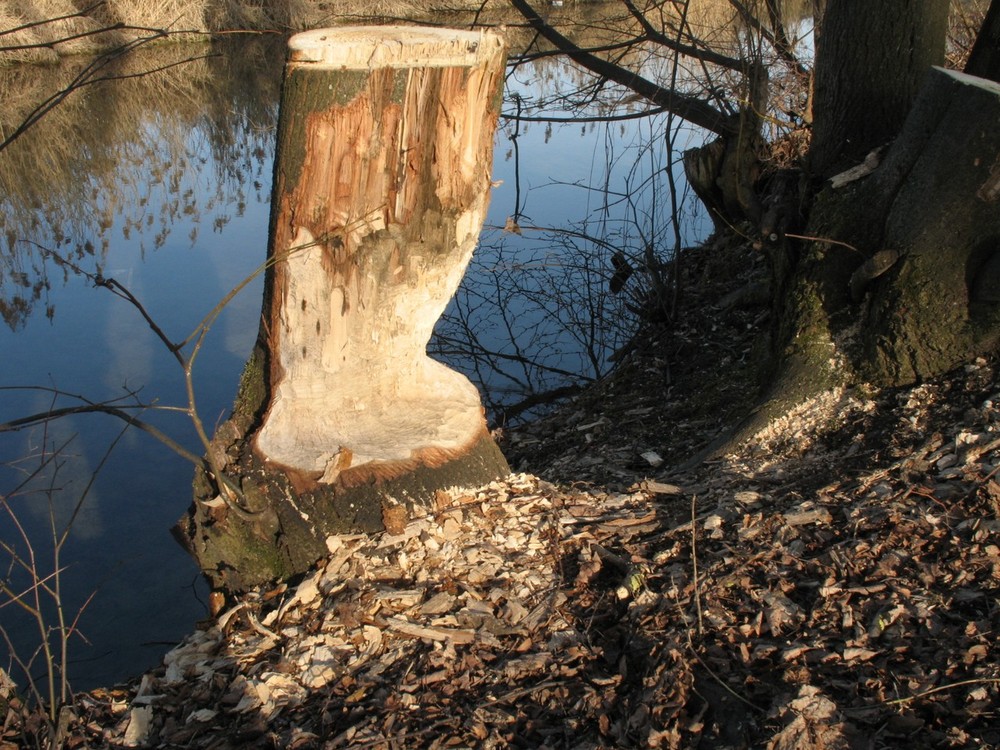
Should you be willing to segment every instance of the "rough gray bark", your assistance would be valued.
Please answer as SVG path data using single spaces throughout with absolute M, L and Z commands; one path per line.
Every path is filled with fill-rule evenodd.
M 936 69 L 929 78 L 898 140 L 869 188 L 868 216 L 878 197 L 887 208 L 881 229 L 882 247 L 900 251 L 900 260 L 885 275 L 873 281 L 869 304 L 861 310 L 867 321 L 862 337 L 862 374 L 881 383 L 900 384 L 932 377 L 997 346 L 1000 318 L 995 283 L 1000 254 L 1000 85 L 962 74 Z
M 829 0 L 818 27 L 813 108 L 813 139 L 809 158 L 812 174 L 824 177 L 861 162 L 869 151 L 885 144 L 897 134 L 931 66 L 943 64 L 947 26 L 948 0 L 883 0 L 870 6 L 849 0 Z

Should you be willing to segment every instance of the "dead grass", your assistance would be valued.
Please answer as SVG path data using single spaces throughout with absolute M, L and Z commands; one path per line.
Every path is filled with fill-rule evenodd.
M 110 24 L 121 23 L 131 27 L 163 29 L 173 32 L 193 31 L 200 32 L 208 30 L 205 24 L 207 3 L 201 1 L 195 2 L 188 0 L 111 0 L 96 10 L 95 15 L 98 20 Z
M 26 62 L 39 63 L 55 61 L 62 54 L 72 54 L 92 52 L 103 44 L 93 36 L 78 36 L 96 30 L 98 26 L 97 20 L 73 15 L 77 12 L 69 0 L 38 0 L 32 3 L 22 3 L 9 0 L 0 0 L 0 52 L 0 63 L 7 64 Z M 58 45 L 58 49 L 40 45 L 49 45 L 60 39 L 68 40 Z M 65 16 L 74 16 L 61 20 L 45 21 Z
M 437 4 L 423 0 L 367 0 L 362 4 L 345 0 L 159 0 L 95 0 L 93 4 L 71 0 L 0 0 L 0 66 L 18 63 L 52 63 L 61 56 L 101 51 L 156 30 L 168 31 L 171 39 L 190 39 L 208 33 L 228 31 L 294 31 L 345 22 L 372 21 L 426 14 L 446 5 L 448 10 L 473 10 L 479 7 L 465 0 Z
M 0 0 L 0 66 L 21 63 L 53 63 L 62 56 L 102 52 L 164 30 L 175 40 L 190 39 L 209 30 L 205 18 L 204 3 L 181 0 L 112 0 L 92 5 L 83 13 L 72 0 L 36 0 L 27 3 Z

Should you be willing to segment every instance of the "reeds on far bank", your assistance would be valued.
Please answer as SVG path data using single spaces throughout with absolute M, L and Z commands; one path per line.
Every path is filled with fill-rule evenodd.
M 237 31 L 295 31 L 340 23 L 424 15 L 441 6 L 453 10 L 467 6 L 475 10 L 481 4 L 472 0 L 370 0 L 359 3 L 353 0 L 114 0 L 8 0 L 0 0 L 0 66 L 21 62 L 50 63 L 64 55 L 104 51 L 156 31 L 168 32 L 171 38 L 187 39 L 206 34 Z M 504 0 L 489 0 L 504 5 Z
M 0 0 L 0 64 L 11 64 L 23 62 L 53 62 L 62 54 L 85 53 L 97 50 L 102 44 L 94 35 L 99 28 L 96 19 L 88 18 L 78 13 L 70 0 L 38 0 L 28 3 L 16 2 L 12 0 Z
M 206 4 L 201 0 L 95 0 L 89 3 L 70 0 L 0 0 L 0 65 L 24 62 L 37 63 L 50 63 L 65 55 L 102 52 L 145 37 L 155 36 L 164 32 L 189 38 L 193 34 L 200 34 L 207 30 L 204 15 Z

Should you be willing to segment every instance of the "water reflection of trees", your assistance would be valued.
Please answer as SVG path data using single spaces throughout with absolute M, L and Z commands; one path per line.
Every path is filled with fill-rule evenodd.
M 553 165 L 548 184 L 560 187 L 565 200 L 578 204 L 574 220 L 550 219 L 549 209 L 519 184 L 507 191 L 508 226 L 487 228 L 462 287 L 438 327 L 432 349 L 484 385 L 489 405 L 499 421 L 516 418 L 532 407 L 573 392 L 580 384 L 602 377 L 629 348 L 641 316 L 671 304 L 667 262 L 706 233 L 706 221 L 683 179 L 679 151 L 702 138 L 697 130 L 648 107 L 620 87 L 596 81 L 593 75 L 562 60 L 532 55 L 515 58 L 508 76 L 507 102 L 495 159 L 512 163 L 513 179 L 518 183 L 520 160 L 545 159 L 545 152 L 524 156 L 520 144 L 529 139 L 579 141 L 578 161 L 594 160 L 590 173 L 567 178 Z M 604 33 L 592 43 L 603 43 Z
M 641 343 L 634 339 L 639 320 L 660 316 L 673 320 L 678 306 L 677 270 L 683 248 L 702 239 L 711 227 L 683 177 L 682 152 L 704 142 L 705 132 L 669 114 L 670 102 L 655 104 L 637 95 L 628 84 L 574 65 L 543 41 L 524 37 L 524 51 L 511 56 L 504 130 L 510 145 L 495 158 L 519 161 L 519 143 L 535 128 L 544 128 L 547 141 L 558 123 L 571 122 L 603 148 L 603 160 L 578 184 L 579 219 L 563 225 L 531 226 L 532 205 L 522 206 L 523 191 L 518 183 L 508 228 L 520 228 L 524 237 L 488 231 L 458 297 L 439 327 L 439 351 L 461 366 L 464 358 L 472 375 L 487 384 L 488 401 L 500 420 L 517 416 L 525 408 L 571 391 L 573 385 L 604 376 L 616 360 Z M 704 103 L 724 117 L 735 118 L 751 96 L 746 68 L 754 61 L 776 71 L 789 71 L 789 65 L 772 65 L 783 52 L 812 44 L 808 2 L 781 2 L 783 44 L 761 41 L 768 33 L 747 9 L 760 4 L 703 0 L 686 4 L 656 3 L 644 8 L 645 17 L 627 3 L 579 5 L 543 10 L 546 20 L 574 44 L 688 100 Z M 785 113 L 802 111 L 806 89 L 792 71 L 767 106 L 769 139 L 779 139 L 802 125 Z M 565 124 L 557 137 L 569 138 Z
M 280 40 L 260 37 L 219 42 L 213 45 L 170 45 L 136 51 L 113 64 L 114 79 L 72 94 L 0 154 L 0 315 L 11 329 L 24 324 L 53 282 L 61 283 L 64 271 L 56 268 L 41 248 L 54 249 L 77 260 L 88 258 L 99 268 L 111 245 L 113 228 L 140 243 L 143 252 L 154 250 L 163 244 L 179 216 L 198 221 L 188 240 L 197 241 L 199 227 L 218 230 L 250 200 L 267 201 L 271 175 L 265 173 L 272 147 L 283 51 Z M 53 67 L 20 66 L 0 70 L 0 90 L 8 106 L 0 114 L 0 128 L 9 133 L 43 100 L 70 83 L 87 61 L 71 58 Z M 209 170 L 202 182 L 218 186 L 209 194 L 182 187 Z M 46 315 L 55 312 L 46 301 Z

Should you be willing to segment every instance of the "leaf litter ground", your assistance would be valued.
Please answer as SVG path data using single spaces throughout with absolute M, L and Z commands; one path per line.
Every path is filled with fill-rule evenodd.
M 245 594 L 166 655 L 162 666 L 130 684 L 79 695 L 64 746 L 411 748 L 427 747 L 616 748 L 772 748 L 995 747 L 1000 745 L 1000 659 L 996 644 L 1000 619 L 1000 390 L 996 362 L 981 360 L 938 381 L 868 397 L 835 391 L 815 400 L 750 441 L 685 473 L 673 468 L 728 428 L 753 396 L 747 385 L 751 348 L 766 320 L 760 308 L 709 306 L 704 298 L 690 302 L 704 313 L 646 339 L 614 376 L 547 419 L 507 435 L 507 450 L 520 472 L 490 486 L 439 493 L 434 508 L 393 519 L 384 535 L 331 537 L 328 558 L 298 584 Z M 11 743 L 18 733 L 15 701 L 6 725 Z M 700 287 L 711 302 L 731 289 Z M 717 413 L 697 406 L 697 400 L 725 404 Z

